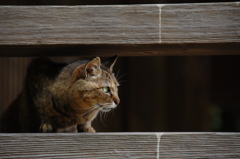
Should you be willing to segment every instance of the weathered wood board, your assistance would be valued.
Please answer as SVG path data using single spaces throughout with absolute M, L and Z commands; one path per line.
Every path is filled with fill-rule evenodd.
M 78 51 L 82 49 L 84 56 L 99 55 L 109 56 L 117 52 L 121 56 L 140 56 L 145 55 L 149 56 L 168 55 L 207 55 L 240 54 L 240 22 L 240 6 L 239 2 L 231 2 L 229 3 L 213 3 L 191 4 L 173 4 L 139 5 L 120 5 L 98 6 L 0 6 L 0 56 L 38 56 L 38 49 L 46 54 L 56 56 L 57 53 L 47 54 L 44 50 L 51 51 L 54 49 L 61 52 L 59 54 L 64 56 L 77 54 L 76 47 Z M 71 50 L 66 52 L 61 51 L 62 48 Z M 118 47 L 122 48 L 126 51 L 118 51 Z
M 0 138 L 1 142 L 0 147 L 0 158 L 158 158 L 217 158 L 215 159 L 224 158 L 240 158 L 240 133 L 97 133 L 93 134 L 87 133 L 82 133 L 80 134 L 0 134 Z

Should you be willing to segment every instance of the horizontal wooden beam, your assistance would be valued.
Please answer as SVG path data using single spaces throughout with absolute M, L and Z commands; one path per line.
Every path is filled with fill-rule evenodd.
M 138 51 L 143 47 L 147 48 L 147 55 L 153 54 L 154 56 L 161 55 L 168 55 L 170 51 L 174 55 L 205 54 L 209 55 L 220 54 L 235 54 L 240 52 L 239 46 L 240 42 L 240 7 L 239 2 L 231 2 L 229 3 L 213 3 L 191 4 L 131 5 L 90 6 L 0 6 L 0 56 L 8 56 L 8 51 L 15 49 L 15 54 L 10 52 L 10 56 L 25 56 L 24 51 L 32 48 L 48 49 L 53 47 L 60 48 L 73 48 L 77 46 L 83 47 L 96 45 L 104 48 L 104 52 L 114 52 L 111 48 L 116 45 L 120 45 L 129 48 L 129 45 L 134 45 L 132 50 L 127 50 L 127 55 L 123 52 L 119 53 L 119 56 L 140 56 L 144 53 Z M 190 53 L 182 49 L 182 45 L 199 50 L 196 54 L 194 52 Z M 225 53 L 213 45 L 219 45 L 229 50 Z M 87 50 L 89 54 L 101 56 L 102 53 L 93 53 Z M 74 51 L 63 54 L 66 55 L 75 55 Z M 32 50 L 31 56 L 37 56 Z M 170 48 L 169 51 L 163 48 Z M 210 51 L 212 48 L 216 52 Z M 202 49 L 201 44 L 205 46 Z
M 89 133 L 68 134 L 58 134 L 0 134 L 0 158 L 158 158 L 225 158 L 240 158 L 240 133 L 97 133 L 93 134 Z
M 213 43 L 240 42 L 239 19 L 240 21 L 240 8 L 239 1 L 235 3 L 218 3 L 196 4 L 175 4 L 153 5 L 129 5 L 97 6 L 0 6 L 0 45 L 33 45 L 66 44 L 159 44 L 194 43 Z

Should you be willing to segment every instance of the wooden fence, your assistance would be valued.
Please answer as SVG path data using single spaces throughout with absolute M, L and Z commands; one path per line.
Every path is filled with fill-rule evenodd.
M 146 56 L 193 55 L 240 55 L 240 2 L 232 2 L 230 3 L 181 4 L 147 5 L 125 5 L 103 6 L 0 6 L 0 56 L 4 57 L 37 56 L 64 56 L 68 55 L 95 56 L 109 56 L 117 54 L 120 56 Z M 103 133 L 89 134 L 83 133 L 81 134 L 0 134 L 0 158 L 120 158 L 236 158 L 240 158 L 240 133 Z

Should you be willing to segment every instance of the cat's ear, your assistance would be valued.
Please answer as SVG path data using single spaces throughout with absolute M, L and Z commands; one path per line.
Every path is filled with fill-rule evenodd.
M 118 56 L 116 55 L 104 61 L 102 64 L 106 67 L 112 72 L 113 71 L 113 67 L 117 60 Z
M 100 75 L 101 73 L 100 64 L 101 66 L 101 61 L 99 57 L 94 58 L 92 61 L 90 61 L 84 65 L 81 65 L 76 68 L 73 72 L 73 79 L 76 80 L 77 80 L 81 78 L 94 77 L 95 75 L 95 77 Z
M 92 76 L 94 77 L 95 75 L 95 77 L 100 75 L 101 73 L 100 64 L 101 66 L 101 61 L 99 57 L 94 58 L 92 61 L 90 61 L 86 64 L 84 68 L 86 77 Z

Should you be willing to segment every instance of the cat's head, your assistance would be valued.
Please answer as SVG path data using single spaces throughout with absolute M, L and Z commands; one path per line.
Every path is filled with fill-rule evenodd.
M 101 63 L 101 58 L 97 57 L 90 61 L 85 63 L 81 64 L 74 69 L 71 75 L 71 80 L 72 80 L 70 88 L 70 95 L 72 99 L 73 108 L 77 111 L 83 113 L 90 113 L 93 111 L 100 111 L 107 112 L 116 107 L 120 102 L 118 95 L 118 87 L 119 85 L 113 73 L 113 67 L 117 59 L 117 56 L 115 56 Z

